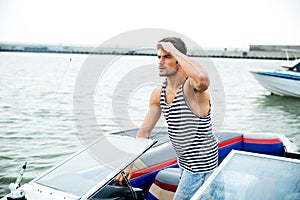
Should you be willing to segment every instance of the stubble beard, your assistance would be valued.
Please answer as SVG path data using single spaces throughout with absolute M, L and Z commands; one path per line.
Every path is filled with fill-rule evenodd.
M 169 77 L 173 76 L 178 73 L 178 66 L 176 66 L 176 69 L 171 71 L 168 71 L 168 67 L 165 67 L 164 71 L 166 72 L 161 72 L 160 70 L 159 75 L 161 77 Z

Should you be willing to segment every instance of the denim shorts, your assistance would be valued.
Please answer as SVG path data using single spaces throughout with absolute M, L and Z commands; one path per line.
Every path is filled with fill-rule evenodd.
M 175 194 L 173 199 L 176 200 L 189 200 L 203 184 L 211 174 L 213 172 L 203 173 L 193 173 L 181 168 L 180 169 L 181 173 L 181 177 Z

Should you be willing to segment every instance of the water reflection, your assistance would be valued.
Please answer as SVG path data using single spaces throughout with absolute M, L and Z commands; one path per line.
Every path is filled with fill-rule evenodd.
M 262 98 L 258 99 L 258 104 L 265 108 L 271 107 L 273 109 L 278 109 L 283 111 L 287 113 L 296 116 L 294 117 L 299 117 L 300 115 L 300 100 L 299 98 L 283 96 L 273 95 L 267 95 Z

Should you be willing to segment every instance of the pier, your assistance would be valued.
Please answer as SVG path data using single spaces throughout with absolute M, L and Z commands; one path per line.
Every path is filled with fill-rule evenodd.
M 130 48 L 104 47 L 89 46 L 71 45 L 67 45 L 59 44 L 55 45 L 51 44 L 33 44 L 11 43 L 0 43 L 0 52 L 20 52 L 43 53 L 55 53 L 78 54 L 87 54 L 120 55 L 147 56 L 156 56 L 156 49 L 144 49 L 134 50 Z M 187 54 L 192 57 L 199 57 L 222 58 L 229 58 L 252 59 L 264 59 L 283 60 L 300 58 L 300 45 L 250 45 L 249 50 L 242 50 L 237 48 L 229 49 L 226 48 L 222 49 L 203 49 L 205 50 L 190 49 Z M 284 50 L 290 50 L 288 56 Z

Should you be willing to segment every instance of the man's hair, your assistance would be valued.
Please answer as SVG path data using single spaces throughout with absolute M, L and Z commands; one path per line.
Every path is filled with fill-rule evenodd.
M 179 50 L 181 53 L 186 54 L 187 52 L 187 48 L 185 44 L 181 39 L 181 38 L 172 37 L 168 37 L 166 38 L 165 38 L 159 41 L 160 42 L 171 42 L 177 50 Z

